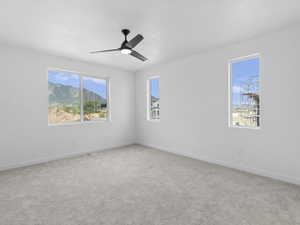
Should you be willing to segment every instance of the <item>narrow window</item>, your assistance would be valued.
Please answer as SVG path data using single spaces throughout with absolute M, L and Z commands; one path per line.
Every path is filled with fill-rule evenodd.
M 148 117 L 150 120 L 154 120 L 158 121 L 160 118 L 160 96 L 159 83 L 160 79 L 156 77 L 157 78 L 152 78 L 148 80 L 148 92 L 149 90 L 148 97 Z
M 106 120 L 107 119 L 108 111 L 107 107 L 108 103 L 107 98 L 107 80 L 88 77 L 83 77 L 83 111 L 84 121 Z
M 261 120 L 260 113 L 260 69 L 260 59 L 258 55 L 249 57 L 245 57 L 231 60 L 230 63 L 230 126 L 236 127 L 259 128 Z
M 80 78 L 78 75 L 70 73 L 53 71 L 48 71 L 48 124 L 63 124 L 73 122 L 80 122 L 81 117 L 80 116 L 80 106 L 81 102 L 80 93 Z

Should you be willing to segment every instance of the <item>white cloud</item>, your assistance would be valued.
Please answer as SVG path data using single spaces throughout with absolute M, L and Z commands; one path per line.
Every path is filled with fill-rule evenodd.
M 240 93 L 243 89 L 239 86 L 233 86 L 232 88 L 232 92 L 235 93 Z
M 71 80 L 75 80 L 79 79 L 79 76 L 77 75 L 75 75 L 67 73 L 61 72 L 57 72 L 55 75 L 55 79 L 57 80 L 64 81 Z
M 91 78 L 89 77 L 84 77 L 84 81 L 91 81 L 95 83 L 105 85 L 106 84 L 106 80 L 102 79 Z

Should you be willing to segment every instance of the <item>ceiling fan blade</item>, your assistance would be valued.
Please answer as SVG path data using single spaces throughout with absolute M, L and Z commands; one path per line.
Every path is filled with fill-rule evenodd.
M 107 52 L 111 52 L 120 51 L 120 48 L 116 49 L 110 49 L 106 50 L 94 51 L 90 52 L 90 54 L 94 54 Z
M 139 53 L 133 50 L 131 50 L 133 51 L 129 54 L 141 60 L 141 61 L 145 61 L 148 59 Z
M 133 48 L 143 40 L 145 38 L 141 35 L 139 34 L 137 35 L 133 38 L 127 43 L 126 44 L 127 47 L 132 48 Z

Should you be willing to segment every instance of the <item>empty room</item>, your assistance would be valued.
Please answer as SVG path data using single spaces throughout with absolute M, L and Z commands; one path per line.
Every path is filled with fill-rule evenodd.
M 0 112 L 0 225 L 300 225 L 300 68 L 300 2 L 296 0 L 151 0 L 111 1 L 97 0 L 1 0 L 0 15 Z

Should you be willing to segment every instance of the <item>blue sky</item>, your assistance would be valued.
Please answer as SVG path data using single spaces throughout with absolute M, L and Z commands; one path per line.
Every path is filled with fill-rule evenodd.
M 79 88 L 80 86 L 80 78 L 78 75 L 70 73 L 59 72 L 53 71 L 48 71 L 48 81 L 49 83 L 60 84 L 68 86 L 73 86 L 71 87 Z
M 49 83 L 60 84 L 77 88 L 80 88 L 80 76 L 71 73 L 61 72 L 52 71 L 48 71 L 48 81 Z M 86 77 L 84 77 L 83 80 L 83 88 L 87 89 L 96 93 L 106 99 L 107 95 L 106 90 L 106 81 L 102 79 L 98 79 Z
M 106 99 L 107 97 L 106 84 L 106 80 L 100 79 L 91 78 L 87 77 L 84 77 L 83 80 L 83 88 L 87 89 L 96 93 Z
M 232 63 L 231 67 L 232 75 L 231 80 L 232 78 L 232 90 L 231 88 L 232 94 L 232 100 L 233 104 L 239 104 L 240 99 L 239 96 L 239 92 L 241 88 L 241 83 L 247 80 L 251 77 L 259 78 L 259 58 L 253 58 L 251 59 L 245 60 Z
M 159 89 L 159 78 L 154 78 L 156 79 L 152 79 L 150 80 L 151 90 L 151 95 L 157 98 L 160 98 Z

